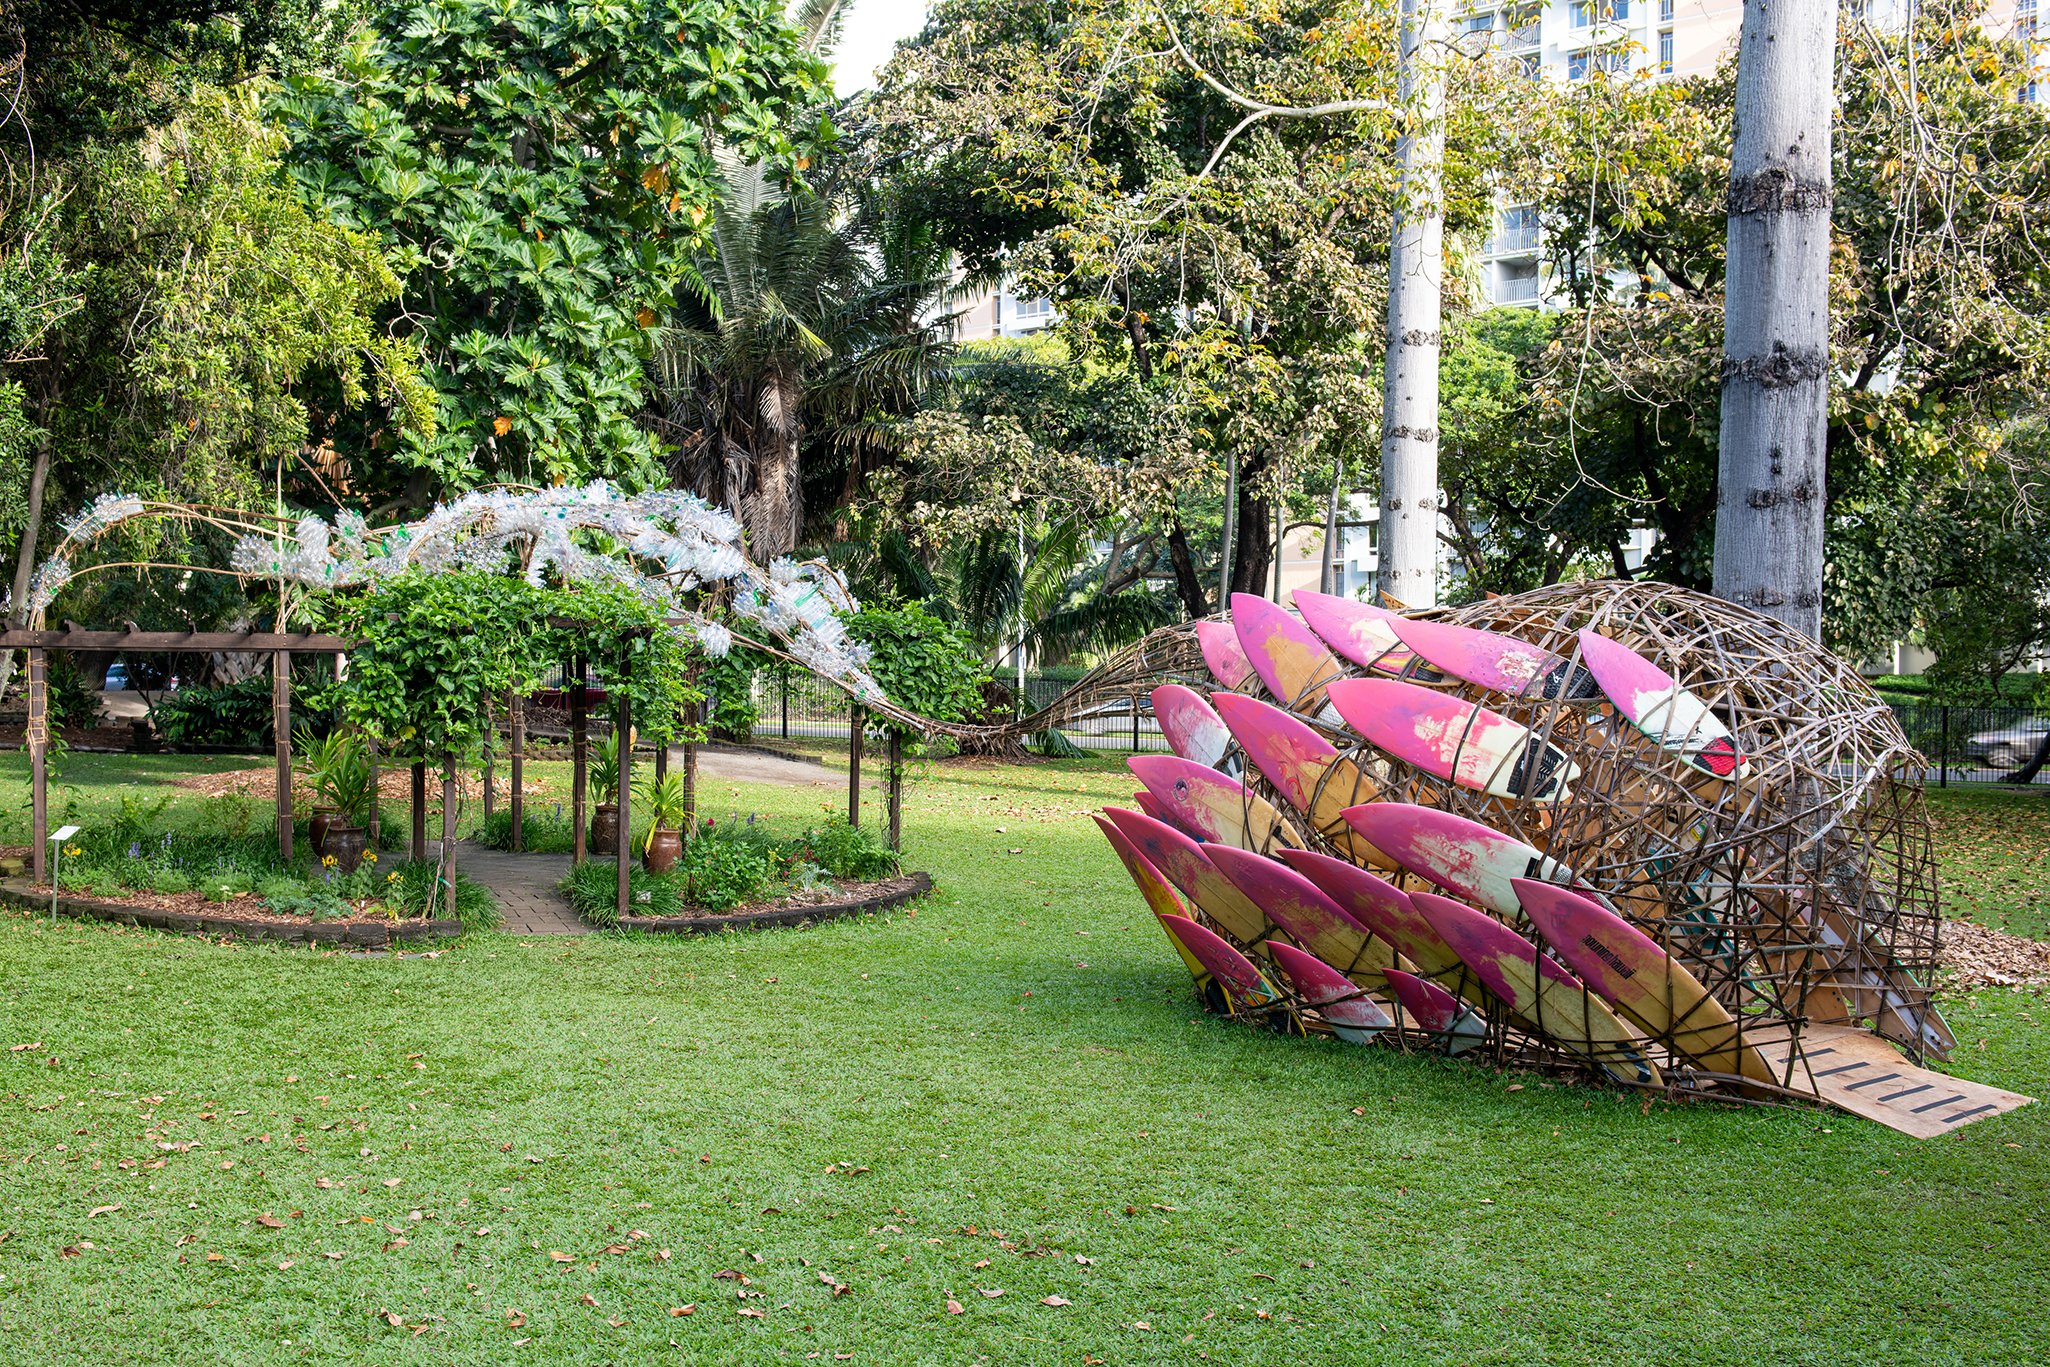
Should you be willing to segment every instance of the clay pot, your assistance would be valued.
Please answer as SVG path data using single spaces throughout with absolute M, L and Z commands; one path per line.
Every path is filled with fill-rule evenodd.
M 588 851 L 594 854 L 612 854 L 617 852 L 619 835 L 618 824 L 618 809 L 616 803 L 600 803 L 595 806 L 589 832 Z
M 342 876 L 352 872 L 361 864 L 367 845 L 367 832 L 364 828 L 343 824 L 337 816 L 325 828 L 323 853 L 336 859 L 336 872 Z
M 666 873 L 673 869 L 682 854 L 682 837 L 680 831 L 665 827 L 657 827 L 652 833 L 650 841 L 643 853 L 642 862 L 644 869 L 651 873 Z
M 339 823 L 339 815 L 333 808 L 317 807 L 311 811 L 308 822 L 308 837 L 310 846 L 317 856 L 327 854 L 326 838 L 329 830 Z

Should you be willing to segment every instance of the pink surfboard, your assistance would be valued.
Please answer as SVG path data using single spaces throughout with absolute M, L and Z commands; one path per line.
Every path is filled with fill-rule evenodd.
M 1161 876 L 1158 871 L 1131 843 L 1116 826 L 1100 814 L 1092 813 L 1150 907 L 1160 917 L 1172 916 L 1187 917 L 1188 913 L 1180 898 Z M 1170 934 L 1170 939 L 1182 956 L 1186 965 L 1200 984 L 1208 971 L 1186 949 L 1180 940 Z
M 1296 590 L 1291 597 L 1306 624 L 1340 656 L 1358 666 L 1386 674 L 1400 674 L 1413 663 L 1413 655 L 1397 635 L 1393 624 L 1401 615 L 1383 608 L 1358 601 L 1305 590 Z
M 1400 1006 L 1425 1032 L 1439 1037 L 1446 1052 L 1456 1054 L 1472 1047 L 1485 1037 L 1486 1024 L 1440 986 L 1424 978 L 1391 968 L 1386 975 L 1388 985 Z
M 1559 963 L 1541 954 L 1535 945 L 1484 913 L 1433 893 L 1416 893 L 1412 901 L 1486 987 L 1516 1015 L 1535 1025 L 1551 1042 L 1587 1058 L 1619 1081 L 1656 1086 L 1662 1077 L 1633 1032 Z
M 1590 674 L 1559 655 L 1503 634 L 1454 624 L 1397 617 L 1392 625 L 1396 634 L 1419 657 L 1443 673 L 1493 691 L 1527 699 L 1593 700 L 1601 697 L 1601 690 Z
M 1381 802 L 1347 809 L 1344 816 L 1370 841 L 1389 853 L 1401 866 L 1452 893 L 1469 899 L 1505 917 L 1514 918 L 1522 910 L 1511 881 L 1522 876 L 1559 884 L 1583 886 L 1571 871 L 1528 844 L 1458 815 L 1415 805 Z
M 1538 801 L 1563 799 L 1580 770 L 1562 752 L 1516 722 L 1445 693 L 1398 680 L 1353 678 L 1335 681 L 1329 688 L 1330 701 L 1344 720 L 1370 742 L 1395 757 L 1463 787 L 1501 797 Z
M 1399 954 L 1415 963 L 1423 974 L 1435 976 L 1459 965 L 1457 957 L 1413 905 L 1408 895 L 1379 877 L 1350 863 L 1314 851 L 1290 850 L 1279 852 L 1285 863 L 1321 890 L 1346 916 L 1389 943 Z
M 1246 657 L 1237 635 L 1229 623 L 1201 620 L 1194 625 L 1199 647 L 1207 669 L 1220 687 L 1232 691 L 1242 690 L 1250 680 L 1257 681 L 1252 664 Z
M 1264 850 L 1278 841 L 1297 846 L 1305 842 L 1277 809 L 1238 780 L 1179 756 L 1144 755 L 1128 758 L 1127 766 L 1170 816 L 1173 823 L 1208 840 L 1254 850 Z
M 1166 823 L 1134 811 L 1110 806 L 1104 813 L 1142 855 L 1188 899 L 1218 925 L 1243 943 L 1253 944 L 1265 937 L 1268 927 L 1265 914 L 1212 865 L 1196 842 Z
M 1246 657 L 1270 694 L 1289 709 L 1313 716 L 1324 707 L 1324 687 L 1345 670 L 1324 640 L 1275 603 L 1250 594 L 1232 594 L 1232 623 Z
M 1280 1004 L 1280 994 L 1253 963 L 1227 942 L 1195 921 L 1182 917 L 1161 916 L 1160 920 L 1169 934 L 1199 962 L 1227 993 L 1231 1010 L 1263 1010 Z
M 1771 1069 L 1755 1048 L 1743 1045 L 1734 1018 L 1688 970 L 1672 959 L 1661 945 L 1606 908 L 1574 892 L 1545 883 L 1517 880 L 1515 887 L 1532 922 L 1558 956 L 1598 995 L 1656 1038 L 1669 1039 L 1676 1049 L 1712 1071 L 1771 1080 Z
M 1278 972 L 1295 996 L 1305 1005 L 1313 1009 L 1338 1038 L 1361 1045 L 1371 1043 L 1375 1035 L 1393 1025 L 1393 1017 L 1342 974 L 1313 955 L 1278 941 L 1269 945 Z
M 1212 768 L 1220 764 L 1232 739 L 1231 731 L 1215 709 L 1198 692 L 1183 685 L 1169 684 L 1155 688 L 1151 694 L 1154 716 L 1169 745 L 1178 756 Z
M 1269 919 L 1300 946 L 1350 974 L 1375 975 L 1397 963 L 1393 945 L 1375 937 L 1301 874 L 1269 858 L 1224 846 L 1203 846 L 1204 854 L 1218 870 L 1264 911 Z
M 1132 795 L 1133 804 L 1138 810 L 1155 819 L 1171 826 L 1177 826 L 1173 815 L 1148 792 L 1142 789 Z
M 1578 633 L 1582 660 L 1592 677 L 1621 714 L 1652 741 L 1709 774 L 1728 779 L 1742 777 L 1747 763 L 1729 730 L 1702 701 L 1644 656 L 1588 628 Z
M 1334 745 L 1295 716 L 1267 702 L 1244 695 L 1221 694 L 1215 699 L 1218 714 L 1251 761 L 1295 809 L 1308 816 L 1315 830 L 1355 858 L 1390 869 L 1392 861 L 1366 843 L 1341 819 L 1344 807 L 1375 798 L 1380 790 L 1348 759 L 1342 758 Z

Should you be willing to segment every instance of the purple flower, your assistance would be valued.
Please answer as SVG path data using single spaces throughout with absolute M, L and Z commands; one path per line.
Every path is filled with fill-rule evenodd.
M 132 860 L 141 858 L 139 841 L 133 841 L 129 849 L 128 856 Z

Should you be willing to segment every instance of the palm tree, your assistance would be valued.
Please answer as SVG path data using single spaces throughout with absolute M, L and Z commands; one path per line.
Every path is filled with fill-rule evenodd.
M 681 483 L 739 516 L 756 557 L 765 560 L 794 551 L 805 528 L 804 452 L 846 464 L 838 502 L 851 503 L 863 473 L 888 446 L 888 420 L 913 412 L 925 390 L 943 376 L 951 347 L 952 262 L 929 228 L 894 213 L 851 161 L 823 175 L 816 187 L 775 185 L 764 167 L 720 150 L 722 177 L 714 207 L 713 249 L 680 296 L 674 321 L 661 338 L 651 369 L 658 398 L 652 420 L 679 445 L 672 472 Z M 841 28 L 841 0 L 806 0 L 792 13 L 811 51 L 830 52 Z

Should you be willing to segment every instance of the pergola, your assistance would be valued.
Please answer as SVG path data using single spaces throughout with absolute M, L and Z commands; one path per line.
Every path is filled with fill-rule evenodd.
M 291 662 L 296 654 L 332 656 L 337 665 L 357 643 L 350 638 L 314 632 L 205 631 L 89 630 L 68 622 L 59 630 L 10 629 L 0 632 L 0 649 L 27 651 L 27 745 L 31 766 L 33 878 L 40 884 L 49 874 L 47 655 L 53 651 L 102 651 L 132 654 L 221 652 L 262 653 L 271 657 L 276 798 L 274 822 L 280 856 L 288 862 L 293 856 Z M 573 862 L 586 861 L 589 746 L 588 658 L 580 657 L 567 663 L 572 761 Z M 619 746 L 616 910 L 623 916 L 630 913 L 631 744 Z M 525 718 L 523 701 L 516 689 L 509 698 L 511 847 L 516 852 L 523 846 Z M 411 760 L 411 858 L 426 858 L 426 757 Z M 902 766 L 900 742 L 893 731 L 889 745 L 888 828 L 892 849 L 900 843 Z M 862 763 L 862 712 L 856 705 L 850 721 L 849 823 L 859 825 L 859 791 Z M 446 853 L 454 841 L 456 799 L 453 755 L 443 755 L 442 843 Z M 683 745 L 687 832 L 694 825 L 698 744 L 688 739 Z M 614 693 L 616 733 L 630 738 L 634 726 L 626 688 Z M 494 785 L 486 752 L 484 814 L 492 812 Z M 668 745 L 655 748 L 655 771 L 658 779 L 668 772 Z M 369 829 L 374 846 L 380 831 L 375 799 Z M 377 788 L 377 751 L 372 743 L 371 782 Z M 550 626 L 575 628 L 585 623 L 551 618 Z M 623 680 L 627 666 L 623 654 L 616 665 Z

